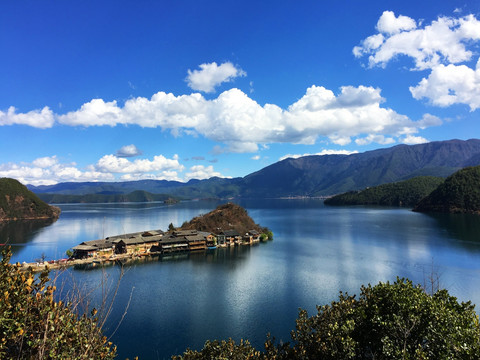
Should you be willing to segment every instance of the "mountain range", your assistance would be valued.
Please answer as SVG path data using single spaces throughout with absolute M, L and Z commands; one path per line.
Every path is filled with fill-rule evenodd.
M 157 180 L 147 180 L 124 182 L 102 182 L 62 183 L 46 186 L 28 186 L 29 189 L 38 194 L 45 193 L 74 195 L 97 194 L 125 194 L 138 190 L 159 194 L 167 194 L 185 199 L 202 198 L 228 198 L 233 197 L 256 198 L 298 197 L 303 196 L 314 197 L 331 195 L 382 184 L 405 180 L 418 176 L 431 176 L 446 177 L 464 167 L 480 165 L 480 139 L 441 141 L 415 145 L 401 145 L 348 155 L 316 155 L 285 159 L 244 177 L 231 179 L 214 177 L 206 180 L 191 180 L 185 183 L 175 181 Z

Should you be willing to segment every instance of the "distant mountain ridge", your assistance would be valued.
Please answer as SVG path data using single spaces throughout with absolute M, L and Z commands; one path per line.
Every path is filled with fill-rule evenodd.
M 304 196 L 326 196 L 383 184 L 405 180 L 418 176 L 433 176 L 446 177 L 464 167 L 480 165 L 480 139 L 439 141 L 415 145 L 399 145 L 392 147 L 348 155 L 318 155 L 284 159 L 242 178 L 229 179 L 216 177 L 205 180 L 191 180 L 186 183 L 171 181 L 142 180 L 142 181 L 110 183 L 64 183 L 48 186 L 28 186 L 35 193 L 94 194 L 118 194 L 141 190 L 156 193 L 168 194 L 184 198 L 227 198 L 231 197 L 256 198 L 270 198 Z
M 95 194 L 77 195 L 55 194 L 39 193 L 38 197 L 42 200 L 48 203 L 63 203 L 61 204 L 70 203 L 108 203 L 141 202 L 158 202 L 162 201 L 166 203 L 173 203 L 178 202 L 178 198 L 164 194 L 154 194 L 141 190 L 137 190 L 127 194 Z

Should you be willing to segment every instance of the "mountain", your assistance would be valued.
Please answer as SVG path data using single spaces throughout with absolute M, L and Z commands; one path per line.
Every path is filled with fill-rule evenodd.
M 60 213 L 60 209 L 49 205 L 44 202 L 36 195 L 15 179 L 4 178 L 0 178 L 0 221 L 9 220 L 53 219 L 57 219 Z
M 230 230 L 234 229 L 242 235 L 252 230 L 255 230 L 260 233 L 266 233 L 270 231 L 255 223 L 244 208 L 236 204 L 228 203 L 219 206 L 209 213 L 197 216 L 190 221 L 184 223 L 181 227 L 182 230 L 193 230 L 204 231 L 213 233 L 217 233 L 221 230 Z
M 480 140 L 472 139 L 467 141 L 457 140 L 441 141 L 415 145 L 402 145 L 355 154 L 345 155 L 307 156 L 295 159 L 291 158 L 280 161 L 242 178 L 229 179 L 216 177 L 205 180 L 191 180 L 187 183 L 149 180 L 112 183 L 64 183 L 48 186 L 28 186 L 35 193 L 89 194 L 123 194 L 138 190 L 173 195 L 184 198 L 227 198 L 231 197 L 258 198 L 301 196 L 326 196 L 409 179 L 418 176 L 429 176 L 446 177 L 466 166 L 480 165 Z
M 51 194 L 78 195 L 96 194 L 105 195 L 111 195 L 128 194 L 132 192 L 140 190 L 155 194 L 167 194 L 173 196 L 187 199 L 198 198 L 223 198 L 239 196 L 239 188 L 237 183 L 241 178 L 232 179 L 213 177 L 206 180 L 197 180 L 193 179 L 186 183 L 176 181 L 156 180 L 148 180 L 121 182 L 81 182 L 59 183 L 54 185 L 28 186 L 30 190 L 38 194 L 46 193 Z
M 325 200 L 325 204 L 330 205 L 370 205 L 393 206 L 402 206 L 413 207 L 422 199 L 438 187 L 444 180 L 443 178 L 428 176 L 422 176 L 403 181 L 381 185 L 374 187 L 370 187 L 361 191 L 352 191 L 334 196 Z
M 130 202 L 147 202 L 162 201 L 168 203 L 179 202 L 178 198 L 165 194 L 153 194 L 142 190 L 138 190 L 127 194 L 95 194 L 77 195 L 55 194 L 41 193 L 37 196 L 42 200 L 48 203 L 64 203 L 62 204 L 71 203 L 107 203 Z
M 473 213 L 480 214 L 480 165 L 473 167 L 468 167 L 457 172 L 447 178 L 443 184 L 442 184 L 428 196 L 421 201 L 413 210 L 420 212 L 466 213 Z
M 247 197 L 325 196 L 403 180 L 418 176 L 434 176 L 445 177 L 462 168 L 472 163 L 480 164 L 480 140 L 475 139 L 466 141 L 454 140 L 414 145 L 400 145 L 389 148 L 348 155 L 337 155 L 309 156 L 296 159 L 289 158 L 271 165 L 255 173 L 246 176 L 243 180 L 244 190 L 241 195 Z

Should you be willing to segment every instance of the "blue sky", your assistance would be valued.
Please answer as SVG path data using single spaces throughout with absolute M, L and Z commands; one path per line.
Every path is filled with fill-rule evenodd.
M 264 1 L 39 1 L 5 1 L 0 3 L 0 134 L 0 176 L 16 178 L 26 184 L 49 184 L 68 181 L 112 181 L 154 179 L 187 181 L 192 178 L 244 176 L 288 156 L 359 152 L 402 144 L 415 144 L 429 141 L 478 138 L 480 133 L 480 2 L 476 1 Z

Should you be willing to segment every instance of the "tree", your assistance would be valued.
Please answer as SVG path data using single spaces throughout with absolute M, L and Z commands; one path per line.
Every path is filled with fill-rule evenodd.
M 265 343 L 265 351 L 261 352 L 246 346 L 247 342 L 236 344 L 231 340 L 227 342 L 208 341 L 202 351 L 187 350 L 182 357 L 175 357 L 176 360 L 205 359 L 215 358 L 224 359 L 368 359 L 480 359 L 480 330 L 479 319 L 474 310 L 474 306 L 470 302 L 460 303 L 445 290 L 439 290 L 432 294 L 427 294 L 419 285 L 414 286 L 410 280 L 397 278 L 394 283 L 380 283 L 374 286 L 362 286 L 359 298 L 340 293 L 339 300 L 327 305 L 317 307 L 317 314 L 309 317 L 306 310 L 300 310 L 295 329 L 291 334 L 293 342 L 275 345 L 270 336 Z
M 0 358 L 35 359 L 115 359 L 116 349 L 102 334 L 94 308 L 90 314 L 78 314 L 72 309 L 71 304 L 53 300 L 56 286 L 50 280 L 48 270 L 43 271 L 37 278 L 31 269 L 24 271 L 19 264 L 15 265 L 9 263 L 11 256 L 10 249 L 3 249 L 2 254 L 2 260 L 0 264 Z
M 339 301 L 317 308 L 318 314 L 309 318 L 303 309 L 297 321 L 296 330 L 292 332 L 292 338 L 296 342 L 293 348 L 296 358 L 345 359 L 480 359 L 480 329 L 478 317 L 474 310 L 474 306 L 469 302 L 459 304 L 456 298 L 449 295 L 447 290 L 439 290 L 432 295 L 427 294 L 419 285 L 414 286 L 410 280 L 397 278 L 395 283 L 380 283 L 375 286 L 362 286 L 360 296 L 357 301 L 354 296 L 340 294 Z
M 175 229 L 174 225 L 172 224 L 174 223 L 170 223 L 168 226 L 168 231 L 174 231 Z

